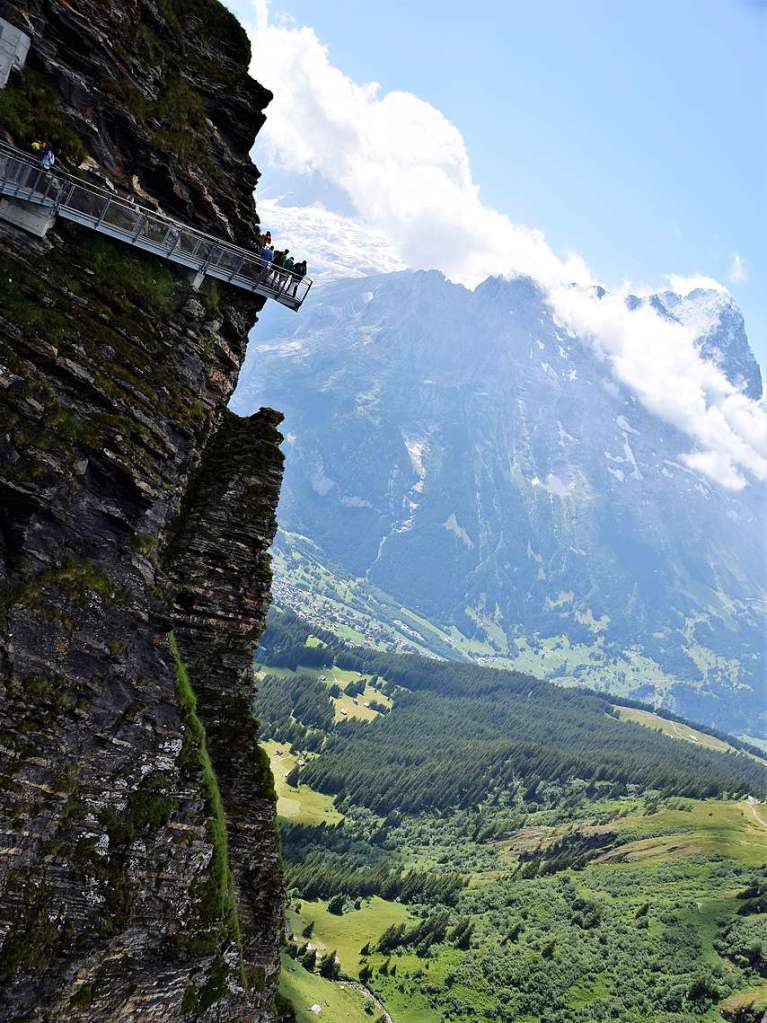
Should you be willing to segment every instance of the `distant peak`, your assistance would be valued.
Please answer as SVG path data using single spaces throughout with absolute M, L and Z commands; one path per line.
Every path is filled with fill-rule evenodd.
M 540 284 L 531 277 L 526 275 L 517 275 L 515 276 L 490 276 L 475 288 L 475 295 L 481 295 L 483 299 L 505 296 L 518 300 L 525 297 L 532 298 L 542 298 L 545 293 Z
M 626 303 L 631 310 L 645 304 L 652 307 L 660 316 L 691 328 L 696 336 L 696 346 L 702 357 L 718 366 L 730 382 L 750 398 L 758 400 L 763 394 L 761 371 L 749 344 L 742 315 L 731 294 L 722 288 L 701 285 L 683 293 L 668 289 L 646 297 L 627 296 Z

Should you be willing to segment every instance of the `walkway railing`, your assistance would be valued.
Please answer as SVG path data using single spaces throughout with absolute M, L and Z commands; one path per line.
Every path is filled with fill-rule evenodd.
M 73 175 L 57 170 L 45 171 L 33 158 L 0 141 L 0 194 L 40 206 L 59 216 L 187 268 L 198 274 L 211 276 L 232 285 L 273 299 L 294 310 L 300 307 L 312 285 L 312 280 L 271 265 L 252 252 L 216 238 L 136 203 L 118 197 Z

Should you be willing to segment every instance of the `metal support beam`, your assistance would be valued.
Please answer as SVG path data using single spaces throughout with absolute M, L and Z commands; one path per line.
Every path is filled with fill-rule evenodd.
M 21 69 L 24 65 L 31 43 L 30 37 L 25 33 L 0 17 L 0 89 L 5 88 L 11 71 L 15 69 Z
M 30 204 L 17 200 L 2 198 L 0 202 L 0 219 L 12 224 L 28 233 L 43 239 L 56 221 L 56 213 L 52 210 L 43 206 Z

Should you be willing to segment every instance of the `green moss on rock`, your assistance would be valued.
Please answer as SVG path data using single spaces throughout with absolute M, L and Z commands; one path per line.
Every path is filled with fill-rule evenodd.
M 200 920 L 203 929 L 215 930 L 218 949 L 233 942 L 240 951 L 240 980 L 244 986 L 246 980 L 243 967 L 242 944 L 234 885 L 228 858 L 228 839 L 225 813 L 217 778 L 207 749 L 205 729 L 197 713 L 197 701 L 188 672 L 180 656 L 175 637 L 171 632 L 168 641 L 175 665 L 178 694 L 185 716 L 189 737 L 189 744 L 185 752 L 188 758 L 193 750 L 202 776 L 206 808 L 208 812 L 208 833 L 213 852 L 211 859 L 208 878 L 199 900 Z M 199 996 L 201 1010 L 213 1002 L 205 1002 L 213 989 L 208 982 Z M 225 992 L 223 986 L 218 997 Z
M 51 957 L 66 938 L 66 929 L 59 929 L 56 924 L 58 918 L 51 900 L 51 893 L 46 884 L 28 888 L 28 902 L 22 907 L 21 918 L 13 936 L 6 941 L 3 947 L 3 955 L 0 961 L 0 983 L 11 981 L 19 972 L 34 976 L 40 976 L 45 970 Z

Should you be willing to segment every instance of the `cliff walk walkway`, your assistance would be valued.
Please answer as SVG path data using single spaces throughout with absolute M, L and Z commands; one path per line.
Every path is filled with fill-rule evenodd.
M 11 202 L 0 200 L 0 216 L 41 237 L 59 216 L 179 265 L 193 272 L 195 288 L 199 286 L 206 275 L 237 287 L 274 300 L 294 310 L 299 309 L 312 285 L 312 280 L 271 265 L 254 253 L 190 227 L 136 203 L 116 196 L 73 175 L 57 170 L 45 171 L 36 160 L 16 148 L 0 142 L 0 194 Z

